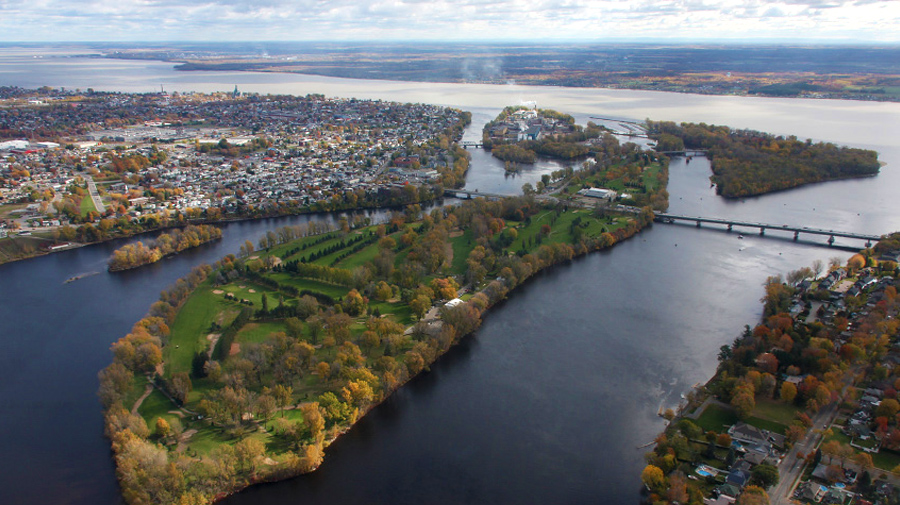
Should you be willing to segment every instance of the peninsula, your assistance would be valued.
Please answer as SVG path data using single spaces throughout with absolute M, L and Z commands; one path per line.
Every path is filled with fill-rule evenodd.
M 322 462 L 327 446 L 369 410 L 422 371 L 455 343 L 478 328 L 483 313 L 540 270 L 627 239 L 652 222 L 653 211 L 617 205 L 608 198 L 581 197 L 559 202 L 532 194 L 491 201 L 481 198 L 423 213 L 417 204 L 393 213 L 386 223 L 374 225 L 342 219 L 335 227 L 314 224 L 271 230 L 255 244 L 246 241 L 237 256 L 230 255 L 211 266 L 199 267 L 164 293 L 132 331 L 113 345 L 114 362 L 100 373 L 100 393 L 123 494 L 128 503 L 208 503 L 254 483 L 282 479 L 314 470 Z M 628 173 L 623 167 L 641 166 L 624 151 L 566 176 L 572 181 L 608 173 Z M 666 158 L 654 158 L 657 172 L 665 172 Z

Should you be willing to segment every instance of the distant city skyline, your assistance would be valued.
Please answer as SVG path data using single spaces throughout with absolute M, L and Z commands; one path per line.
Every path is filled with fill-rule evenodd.
M 644 41 L 753 42 L 758 41 L 860 43 L 900 43 L 900 1 L 896 0 L 572 0 L 259 0 L 251 2 L 247 0 L 90 0 L 77 2 L 70 0 L 0 0 L 0 41 L 46 42 L 65 41 L 368 41 L 527 41 L 532 43 L 560 41 Z

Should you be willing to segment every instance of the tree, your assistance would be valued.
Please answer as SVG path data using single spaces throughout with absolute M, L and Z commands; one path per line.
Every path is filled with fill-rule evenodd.
M 797 390 L 796 386 L 792 383 L 788 382 L 783 382 L 781 387 L 780 396 L 783 401 L 789 404 L 793 403 L 794 399 L 795 399 L 797 394 Z
M 770 501 L 768 496 L 765 490 L 756 486 L 750 485 L 745 488 L 734 505 L 769 505 Z
M 764 489 L 777 485 L 779 479 L 779 475 L 777 467 L 766 463 L 755 466 L 751 471 L 752 483 L 761 487 Z
M 274 389 L 273 394 L 276 402 L 282 413 L 282 417 L 284 417 L 284 409 L 291 404 L 293 397 L 293 392 L 292 387 L 279 384 L 277 384 Z
M 900 402 L 890 398 L 888 398 L 881 401 L 881 403 L 876 410 L 876 416 L 883 416 L 889 419 L 893 418 L 900 410 Z
M 821 259 L 817 259 L 812 262 L 811 270 L 812 269 L 814 276 L 814 280 L 818 279 L 819 275 L 823 272 L 824 265 Z
M 294 339 L 298 339 L 302 336 L 303 324 L 299 319 L 295 317 L 288 318 L 284 320 L 288 336 Z
M 249 472 L 251 476 L 255 474 L 258 467 L 259 459 L 265 455 L 265 446 L 262 441 L 255 438 L 245 438 L 234 445 L 234 453 L 236 458 L 236 462 L 240 470 Z
M 162 417 L 157 417 L 155 424 L 155 432 L 158 437 L 163 438 L 168 437 L 171 432 L 170 424 Z
M 651 491 L 658 492 L 662 490 L 666 484 L 666 480 L 662 470 L 656 466 L 648 464 L 642 471 L 641 476 L 642 483 Z
M 265 423 L 275 412 L 277 408 L 277 400 L 272 395 L 266 394 L 262 394 L 257 398 L 255 406 L 256 408 L 257 417 Z
M 409 302 L 409 306 L 413 313 L 418 319 L 422 319 L 431 307 L 431 300 L 427 296 L 423 295 L 419 295 Z

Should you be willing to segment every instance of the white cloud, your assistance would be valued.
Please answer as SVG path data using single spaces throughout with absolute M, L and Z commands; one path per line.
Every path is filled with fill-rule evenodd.
M 770 38 L 791 39 L 849 39 L 900 42 L 900 2 L 893 0 L 487 0 L 86 0 L 0 0 L 0 40 L 150 40 L 432 40 L 509 39 L 513 40 L 612 39 L 616 40 L 655 39 L 684 39 L 705 40 Z

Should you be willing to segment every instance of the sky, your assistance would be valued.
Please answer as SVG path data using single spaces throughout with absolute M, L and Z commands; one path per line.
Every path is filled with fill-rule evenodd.
M 796 41 L 886 43 L 900 43 L 900 0 L 424 0 L 0 0 L 0 41 L 366 41 L 558 41 Z

